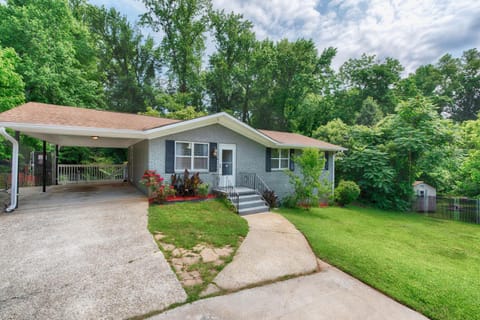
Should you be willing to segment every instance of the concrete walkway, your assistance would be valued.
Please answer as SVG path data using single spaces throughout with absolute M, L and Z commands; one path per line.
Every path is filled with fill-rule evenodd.
M 427 320 L 424 316 L 402 305 L 337 269 L 326 265 L 321 265 L 321 272 L 246 290 L 227 295 L 205 299 L 177 308 L 156 316 L 152 319 L 159 320 L 168 319 L 191 320 L 207 319 L 213 320 L 222 319 L 284 319 L 321 320 L 325 319 L 374 320 Z
M 0 319 L 120 319 L 163 309 L 173 303 L 186 301 L 186 294 L 147 229 L 147 202 L 144 196 L 128 184 L 113 184 L 107 185 L 73 186 L 47 188 L 47 193 L 36 192 L 32 189 L 21 193 L 20 209 L 10 214 L 0 214 Z
M 249 232 L 237 252 L 232 262 L 225 267 L 216 277 L 213 281 L 219 288 L 227 291 L 236 290 L 249 286 L 266 282 L 293 275 L 302 275 L 316 271 L 318 267 L 316 258 L 305 238 L 290 222 L 280 215 L 275 213 L 261 213 L 257 214 L 244 216 L 249 225 Z M 212 286 L 205 293 L 213 293 L 219 290 Z

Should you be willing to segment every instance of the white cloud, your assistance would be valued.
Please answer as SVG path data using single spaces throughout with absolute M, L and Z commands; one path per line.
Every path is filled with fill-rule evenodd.
M 442 55 L 448 52 L 458 56 L 464 50 L 474 47 L 480 47 L 480 8 L 478 1 L 466 0 L 334 0 L 327 1 L 319 0 L 212 0 L 214 8 L 240 13 L 254 23 L 254 30 L 260 39 L 269 38 L 275 40 L 286 38 L 293 40 L 300 37 L 314 39 L 319 51 L 330 46 L 338 48 L 338 52 L 334 63 L 337 67 L 349 58 L 359 57 L 362 53 L 375 54 L 380 58 L 391 57 L 399 59 L 409 73 L 422 64 L 433 63 Z M 139 14 L 145 12 L 145 8 L 140 0 L 90 0 L 94 4 L 99 5 L 103 4 L 108 7 L 113 6 L 128 16 L 130 20 L 137 20 Z
M 254 23 L 258 38 L 268 37 L 276 40 L 286 38 L 293 40 L 298 37 L 313 38 L 320 52 L 325 47 L 332 46 L 339 49 L 335 63 L 337 67 L 348 58 L 359 57 L 362 53 L 375 54 L 380 58 L 389 57 L 398 58 L 409 72 L 422 64 L 435 62 L 441 55 L 448 52 L 459 54 L 463 50 L 480 45 L 480 26 L 476 21 L 480 20 L 480 7 L 476 1 L 464 0 L 439 1 L 433 0 L 420 1 L 414 0 L 376 0 L 370 1 L 354 0 L 308 1 L 298 0 L 279 0 L 259 2 L 254 0 L 214 0 L 214 7 L 245 14 L 243 15 Z

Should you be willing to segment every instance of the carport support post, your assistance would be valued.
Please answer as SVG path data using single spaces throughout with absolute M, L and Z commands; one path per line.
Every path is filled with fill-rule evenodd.
M 46 192 L 47 174 L 46 157 L 47 154 L 46 149 L 46 142 L 44 139 L 43 144 L 43 175 L 43 184 L 42 191 L 45 192 Z
M 55 147 L 55 185 L 58 185 L 58 161 L 59 151 L 59 147 L 57 144 Z
M 19 170 L 17 170 L 17 195 L 16 193 L 17 200 L 15 209 L 19 208 L 18 207 L 19 188 Z M 20 133 L 19 131 L 15 131 L 15 139 L 19 144 L 20 147 Z

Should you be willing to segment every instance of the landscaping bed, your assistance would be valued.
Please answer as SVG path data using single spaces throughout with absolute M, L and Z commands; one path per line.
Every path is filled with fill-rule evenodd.
M 418 215 L 364 208 L 331 208 L 315 208 L 308 211 L 301 209 L 282 209 L 278 211 L 292 222 L 307 238 L 317 256 L 394 298 L 433 319 L 480 319 L 480 242 L 480 226 L 457 222 L 433 219 Z
M 189 297 L 189 301 L 197 300 L 214 278 L 232 259 L 241 242 L 248 232 L 248 225 L 246 221 L 230 210 L 222 200 L 208 200 L 210 201 L 173 203 L 169 205 L 154 205 L 149 208 L 148 228 L 153 235 L 182 284 Z

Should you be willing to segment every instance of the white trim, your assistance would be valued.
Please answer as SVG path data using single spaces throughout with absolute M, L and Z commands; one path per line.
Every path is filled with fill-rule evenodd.
M 176 168 L 177 160 L 176 162 L 177 158 L 176 149 L 177 143 L 186 143 L 191 145 L 191 155 L 189 156 L 183 156 L 179 155 L 178 157 L 183 158 L 190 158 L 191 162 L 191 167 L 186 169 L 190 171 L 191 172 L 198 172 L 202 173 L 209 172 L 209 166 L 210 148 L 210 144 L 207 142 L 185 141 L 180 140 L 178 141 L 174 141 L 174 169 L 175 173 L 180 173 L 184 172 L 185 168 L 182 169 L 178 169 Z M 194 152 L 195 144 L 198 144 L 207 145 L 207 156 L 199 156 L 195 157 Z M 194 162 L 195 158 L 206 158 L 207 160 L 207 168 L 205 169 L 198 169 L 194 168 Z
M 57 134 L 69 135 L 92 136 L 96 135 L 102 137 L 129 138 L 141 138 L 145 139 L 145 133 L 142 131 L 125 129 L 101 128 L 88 127 L 66 126 L 38 124 L 18 123 L 4 122 L 0 122 L 0 127 L 7 127 L 14 130 L 27 133 L 30 132 L 36 133 Z
M 272 148 L 271 151 L 272 153 L 274 149 L 279 151 L 279 155 L 280 157 L 280 150 L 284 150 L 287 151 L 287 158 L 279 157 L 277 158 L 272 156 L 270 158 L 270 167 L 271 171 L 282 171 L 289 170 L 290 168 L 290 160 L 291 162 L 290 155 L 290 149 L 282 148 Z M 282 168 L 281 165 L 281 161 L 287 159 L 288 161 L 287 167 L 286 168 Z M 279 167 L 275 168 L 272 165 L 272 160 L 278 160 L 279 162 Z
M 219 175 L 220 179 L 219 184 L 220 187 L 225 186 L 225 180 L 222 179 L 222 177 L 229 177 L 230 181 L 233 185 L 234 186 L 236 186 L 236 173 L 237 169 L 236 148 L 236 144 L 224 144 L 220 143 L 219 142 L 217 151 L 218 153 L 217 155 L 219 163 L 218 168 Z M 222 163 L 223 159 L 222 158 L 222 151 L 223 149 L 228 150 L 232 150 L 232 175 L 227 176 L 223 176 L 222 173 L 222 168 L 223 170 Z

